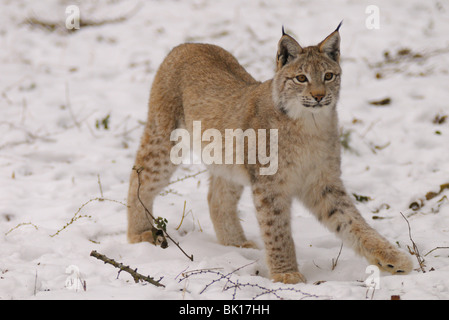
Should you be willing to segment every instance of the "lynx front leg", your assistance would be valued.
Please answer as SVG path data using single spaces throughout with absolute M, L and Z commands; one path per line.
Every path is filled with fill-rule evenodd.
M 412 269 L 412 263 L 410 257 L 406 254 L 398 249 L 383 237 L 366 222 L 356 208 L 340 182 L 334 183 L 324 184 L 310 192 L 303 200 L 307 206 L 311 209 L 322 223 L 329 229 L 334 232 L 348 244 L 358 253 L 367 258 L 370 263 L 378 266 L 382 269 L 391 273 L 401 274 L 410 272 Z
M 296 259 L 295 248 L 291 232 L 290 217 L 291 199 L 282 194 L 272 190 L 267 190 L 266 186 L 253 186 L 253 195 L 257 213 L 257 217 L 265 246 L 267 261 L 271 276 L 274 281 L 294 284 L 300 282 L 306 282 L 304 276 L 299 272 Z
M 237 205 L 243 191 L 243 186 L 238 185 L 220 177 L 211 176 L 208 197 L 208 201 L 211 219 L 218 239 L 221 244 L 249 248 L 255 248 L 255 244 L 247 240 L 246 238 L 237 214 Z

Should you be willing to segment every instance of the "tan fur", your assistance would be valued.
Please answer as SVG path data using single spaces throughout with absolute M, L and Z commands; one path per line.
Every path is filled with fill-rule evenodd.
M 347 193 L 340 178 L 340 149 L 336 108 L 340 87 L 339 43 L 340 38 L 338 29 L 317 45 L 303 48 L 291 37 L 284 33 L 279 43 L 276 60 L 277 69 L 273 79 L 260 83 L 248 74 L 232 55 L 217 46 L 205 44 L 183 44 L 173 49 L 161 65 L 154 80 L 150 97 L 148 119 L 135 162 L 136 166 L 146 168 L 141 174 L 142 182 L 140 192 L 142 200 L 151 211 L 153 199 L 167 184 L 176 167 L 170 160 L 170 151 L 175 143 L 169 140 L 171 132 L 178 128 L 185 128 L 192 134 L 192 121 L 201 121 L 202 132 L 210 128 L 218 129 L 225 137 L 225 129 L 278 129 L 278 171 L 271 175 L 260 175 L 261 163 L 251 164 L 213 164 L 208 166 L 211 176 L 208 200 L 211 216 L 218 240 L 224 245 L 247 247 L 254 246 L 246 238 L 237 215 L 237 204 L 245 184 L 250 185 L 265 247 L 267 262 L 273 280 L 288 283 L 304 282 L 305 278 L 299 273 L 291 230 L 290 208 L 294 198 L 301 200 L 324 225 L 339 236 L 372 264 L 393 273 L 408 273 L 413 268 L 410 258 L 387 241 L 365 222 Z M 130 242 L 153 241 L 151 224 L 137 198 L 137 175 L 134 171 L 131 176 L 128 200 L 128 238 Z M 300 75 L 306 75 L 308 81 L 302 83 L 295 78 Z M 324 79 L 333 75 L 331 80 Z

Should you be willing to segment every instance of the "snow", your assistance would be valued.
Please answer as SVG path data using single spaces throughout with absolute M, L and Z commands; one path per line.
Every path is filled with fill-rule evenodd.
M 449 299 L 449 189 L 439 187 L 449 182 L 449 4 L 442 1 L 395 0 L 371 1 L 271 1 L 265 0 L 235 1 L 102 1 L 84 2 L 56 0 L 36 1 L 1 1 L 0 17 L 0 299 L 280 299 L 389 299 L 394 294 L 403 299 Z M 208 177 L 206 172 L 170 185 L 168 193 L 156 199 L 154 215 L 168 219 L 168 232 L 195 261 L 191 261 L 171 242 L 166 250 L 146 243 L 128 244 L 126 238 L 126 199 L 129 176 L 146 117 L 149 89 L 158 66 L 172 47 L 187 41 L 215 43 L 233 53 L 255 78 L 265 80 L 273 76 L 274 59 L 282 25 L 303 45 L 315 44 L 333 31 L 341 20 L 343 82 L 339 107 L 340 126 L 349 138 L 349 148 L 343 151 L 343 178 L 349 193 L 370 197 L 370 202 L 356 202 L 363 215 L 375 229 L 405 250 L 412 245 L 405 216 L 410 224 L 411 235 L 426 263 L 422 273 L 414 255 L 415 269 L 410 275 L 398 276 L 380 273 L 378 290 L 366 286 L 368 263 L 344 246 L 340 252 L 340 241 L 319 224 L 299 203 L 295 203 L 292 218 L 299 268 L 308 280 L 307 284 L 287 285 L 270 282 L 251 197 L 246 189 L 238 208 L 248 237 L 261 249 L 244 249 L 222 246 L 217 242 L 208 213 L 207 199 Z M 89 256 L 92 249 L 162 282 L 165 288 L 134 282 L 130 275 Z M 82 18 L 99 21 L 126 16 L 123 20 L 96 26 L 83 26 L 73 34 L 65 31 L 66 6 L 78 4 Z M 369 15 L 365 11 L 369 5 L 377 5 L 380 15 L 380 29 L 368 29 L 365 23 Z M 50 31 L 29 22 L 31 17 L 59 23 L 59 27 Z M 201 165 L 181 167 L 172 180 L 202 171 Z M 391 98 L 391 104 L 376 106 L 368 102 Z M 432 191 L 439 195 L 427 201 L 426 194 Z M 188 213 L 180 226 L 184 204 Z M 421 205 L 416 211 L 409 207 L 414 201 Z M 108 129 L 101 122 L 109 115 Z M 86 284 L 86 291 L 78 284 L 79 279 Z

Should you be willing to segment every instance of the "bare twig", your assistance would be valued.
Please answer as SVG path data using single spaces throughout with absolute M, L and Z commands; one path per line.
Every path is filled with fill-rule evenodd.
M 413 241 L 411 233 L 411 228 L 408 220 L 400 211 L 400 213 L 407 223 L 408 227 L 409 234 L 409 238 L 412 243 L 413 249 L 409 248 L 411 247 L 407 245 L 408 249 L 410 253 L 411 254 L 416 256 L 419 266 L 422 272 L 424 273 L 426 272 L 424 268 L 425 266 L 424 261 L 425 261 L 423 257 L 420 254 L 417 246 L 415 242 Z
M 142 167 L 139 168 L 133 167 L 133 170 L 135 170 L 137 174 L 138 182 L 137 193 L 137 197 L 140 203 L 143 207 L 148 218 L 151 218 L 151 221 L 155 230 L 163 233 L 163 235 L 173 242 L 181 251 L 182 253 L 192 261 L 193 261 L 193 255 L 189 255 L 180 247 L 179 243 L 174 240 L 166 231 L 165 228 L 156 228 L 155 224 L 157 227 L 158 221 L 152 214 L 145 205 L 142 200 L 140 196 L 141 180 L 140 175 L 144 168 Z M 154 229 L 153 231 L 154 234 Z
M 134 270 L 128 266 L 126 266 L 121 263 L 116 262 L 116 261 L 105 256 L 93 250 L 90 254 L 90 256 L 92 256 L 102 261 L 106 264 L 110 264 L 114 266 L 116 268 L 120 269 L 119 274 L 122 270 L 130 274 L 133 278 L 136 283 L 140 281 L 144 281 L 154 285 L 158 287 L 166 287 L 158 281 L 154 280 L 152 277 L 148 276 L 144 276 L 137 272 L 137 269 Z
M 12 142 L 8 142 L 0 146 L 0 150 L 6 148 L 13 147 L 24 144 L 31 144 L 38 140 L 46 142 L 53 142 L 57 141 L 52 137 L 66 132 L 67 130 L 76 127 L 75 124 L 67 126 L 62 130 L 58 130 L 53 132 L 49 132 L 42 134 L 32 132 L 24 125 L 17 125 L 13 123 L 5 121 L 0 121 L 0 125 L 8 125 L 11 130 L 17 130 L 22 131 L 25 136 L 24 140 Z M 94 112 L 88 115 L 77 123 L 82 123 L 90 117 Z M 94 138 L 96 136 L 93 134 Z
M 243 283 L 238 280 L 234 280 L 232 277 L 236 271 L 240 270 L 254 263 L 253 262 L 236 269 L 231 272 L 225 274 L 217 270 L 222 268 L 216 268 L 193 270 L 181 273 L 183 277 L 178 281 L 181 282 L 192 276 L 208 274 L 217 275 L 218 277 L 209 283 L 201 290 L 200 294 L 204 293 L 206 289 L 210 287 L 214 284 L 218 283 L 222 281 L 226 281 L 224 285 L 222 290 L 225 291 L 233 289 L 232 298 L 234 301 L 236 299 L 237 291 L 246 288 L 250 288 L 258 290 L 260 292 L 253 296 L 253 300 L 257 299 L 265 295 L 270 294 L 274 295 L 278 299 L 284 298 L 278 293 L 285 291 L 300 294 L 302 298 L 321 298 L 318 296 L 314 295 L 304 292 L 299 289 L 295 287 L 284 287 L 281 285 L 277 288 L 268 288 L 256 283 Z
M 255 263 L 257 261 L 252 261 L 254 262 L 248 263 L 248 264 L 238 268 L 227 274 L 222 274 L 219 272 L 217 272 L 221 274 L 221 277 L 215 280 L 214 280 L 210 283 L 206 285 L 200 293 L 201 294 L 209 287 L 216 282 L 217 282 L 223 279 L 227 279 L 229 283 L 230 279 L 230 276 L 236 272 L 246 267 Z
M 190 175 L 187 175 L 183 177 L 177 179 L 168 183 L 168 185 L 175 184 L 175 183 L 183 181 L 189 178 L 191 178 L 199 175 L 206 172 L 208 170 L 206 169 L 205 169 Z
M 50 237 L 54 237 L 57 235 L 66 228 L 77 220 L 81 218 L 91 218 L 91 216 L 89 215 L 79 215 L 79 214 L 84 207 L 90 203 L 94 201 L 98 201 L 100 202 L 107 201 L 120 204 L 126 206 L 128 206 L 127 205 L 117 200 L 109 199 L 101 197 L 97 197 L 89 200 L 83 204 L 81 206 L 75 213 L 69 222 L 60 229 L 55 233 L 51 235 L 50 236 Z
M 45 134 L 39 135 L 41 134 L 34 133 L 29 130 L 28 130 L 26 126 L 19 126 L 9 122 L 5 121 L 0 121 L 0 125 L 5 125 L 9 126 L 10 130 L 18 130 L 22 131 L 26 138 L 22 141 L 12 142 L 8 142 L 2 145 L 0 145 L 0 150 L 8 147 L 12 147 L 23 144 L 30 144 L 39 139 L 46 142 L 54 142 L 55 140 L 51 138 L 51 134 Z
M 94 27 L 101 26 L 109 24 L 114 24 L 123 22 L 129 19 L 137 13 L 142 7 L 142 3 L 140 3 L 127 13 L 113 18 L 95 19 L 91 19 L 80 17 L 80 28 L 87 27 Z M 36 16 L 37 15 L 33 15 L 29 17 L 23 22 L 33 27 L 39 27 L 44 29 L 50 32 L 56 31 L 69 33 L 74 32 L 78 29 L 68 29 L 65 24 L 63 20 L 46 20 Z
M 34 224 L 30 222 L 25 222 L 27 223 L 20 223 L 16 226 L 11 229 L 7 232 L 6 231 L 5 236 L 7 235 L 16 229 L 25 225 L 29 225 L 33 226 L 37 231 L 38 229 L 38 227 Z

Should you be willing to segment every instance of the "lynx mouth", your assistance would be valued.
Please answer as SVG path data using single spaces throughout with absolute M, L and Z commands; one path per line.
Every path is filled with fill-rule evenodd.
M 324 106 L 324 105 L 320 103 L 315 103 L 317 104 L 304 104 L 304 107 L 309 108 L 320 108 Z

